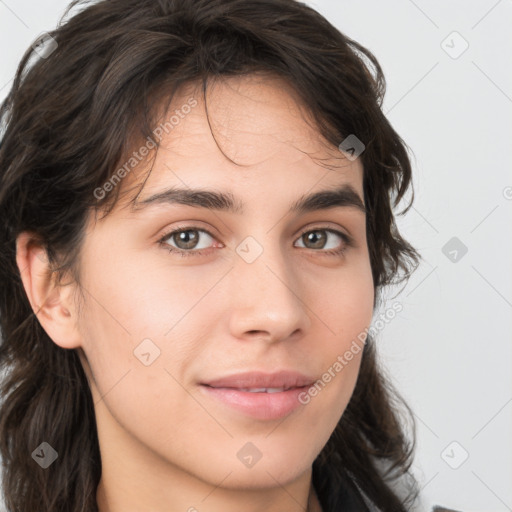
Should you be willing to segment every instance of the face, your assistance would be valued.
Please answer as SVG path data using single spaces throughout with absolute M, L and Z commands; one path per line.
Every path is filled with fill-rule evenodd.
M 365 230 L 365 214 L 339 193 L 335 201 L 305 203 L 304 198 L 322 191 L 333 192 L 348 186 L 363 202 L 363 169 L 359 158 L 352 161 L 322 139 L 284 82 L 255 75 L 227 79 L 208 90 L 208 112 L 214 134 L 224 153 L 241 166 L 230 162 L 221 152 L 210 131 L 202 99 L 190 88 L 181 90 L 163 124 L 178 110 L 168 134 L 160 130 L 161 144 L 135 208 L 130 207 L 128 194 L 104 220 L 90 217 L 79 265 L 85 299 L 79 323 L 80 345 L 87 359 L 82 358 L 94 399 L 104 467 L 122 461 L 136 460 L 140 478 L 158 470 L 175 478 L 186 475 L 216 486 L 226 477 L 221 487 L 254 489 L 290 482 L 308 470 L 335 428 L 353 392 L 360 364 L 361 351 L 353 351 L 350 362 L 344 357 L 372 321 L 374 291 Z M 324 382 L 315 393 L 298 395 L 297 389 L 273 393 L 254 392 L 255 387 L 292 387 L 289 381 L 283 386 L 277 381 L 234 381 L 210 388 L 202 384 L 248 372 L 264 372 L 264 377 L 282 371 L 297 372 L 309 380 Z M 137 192 L 150 165 L 146 160 L 116 185 Z M 228 200 L 215 200 L 214 196 L 196 196 L 191 204 L 190 193 L 198 190 L 224 194 Z M 170 189 L 183 189 L 185 193 L 163 195 Z M 252 388 L 252 392 L 225 389 L 229 387 Z

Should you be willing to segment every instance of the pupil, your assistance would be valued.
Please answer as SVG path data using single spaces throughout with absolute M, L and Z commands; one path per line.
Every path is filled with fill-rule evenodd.
M 314 245 L 316 240 L 317 243 L 316 246 L 314 247 L 321 247 L 324 245 L 326 236 L 324 232 L 320 231 L 314 231 L 306 235 L 308 241 L 313 242 Z M 323 233 L 319 236 L 318 237 L 318 233 Z M 321 243 L 319 245 L 318 242 L 319 242 Z
M 179 240 L 180 243 L 184 242 L 184 247 L 182 245 L 182 248 L 191 248 L 197 243 L 197 234 L 190 237 L 190 233 L 195 233 L 195 231 L 189 230 L 190 231 L 185 231 L 181 232 L 178 234 Z

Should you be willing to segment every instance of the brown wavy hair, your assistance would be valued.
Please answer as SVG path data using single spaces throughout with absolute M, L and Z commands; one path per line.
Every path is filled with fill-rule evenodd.
M 422 256 L 397 232 L 393 211 L 411 187 L 410 203 L 400 214 L 407 212 L 413 201 L 411 167 L 406 145 L 389 123 L 381 109 L 386 86 L 382 70 L 373 53 L 343 34 L 307 4 L 292 0 L 108 0 L 90 3 L 77 0 L 70 5 L 58 27 L 49 33 L 57 44 L 52 53 L 40 58 L 31 46 L 22 57 L 10 92 L 0 108 L 1 138 L 0 149 L 0 324 L 1 328 L 0 363 L 1 378 L 0 449 L 3 465 L 2 484 L 6 508 L 11 512 L 97 512 L 96 491 L 101 475 L 101 462 L 92 396 L 76 349 L 64 350 L 53 342 L 41 326 L 27 298 L 16 262 L 16 238 L 24 230 L 46 249 L 50 269 L 60 281 L 69 270 L 79 286 L 79 257 L 86 219 L 93 209 L 108 215 L 118 200 L 120 186 L 98 201 L 93 192 L 109 179 L 135 142 L 150 136 L 160 106 L 169 104 L 181 85 L 198 82 L 206 96 L 208 83 L 219 78 L 264 71 L 286 79 L 294 87 L 326 140 L 335 145 L 353 133 L 367 146 L 362 154 L 364 199 L 367 207 L 366 228 L 375 295 L 387 285 L 405 281 L 416 268 Z M 419 492 L 410 472 L 415 444 L 415 425 L 412 412 L 391 384 L 376 356 L 374 339 L 369 334 L 363 353 L 360 371 L 354 393 L 333 434 L 314 463 L 314 484 L 325 512 L 337 510 L 342 484 L 360 492 L 384 511 L 406 511 Z M 30 455 L 44 439 L 63 455 L 47 469 L 39 468 Z M 409 483 L 403 496 L 394 485 L 405 477 Z

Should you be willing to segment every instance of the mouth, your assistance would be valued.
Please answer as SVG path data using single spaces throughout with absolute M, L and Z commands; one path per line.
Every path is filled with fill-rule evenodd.
M 205 385 L 214 389 L 230 389 L 242 392 L 259 393 L 280 393 L 285 391 L 289 391 L 291 389 L 297 389 L 296 387 L 292 387 L 266 388 L 245 388 L 223 387 L 216 387 Z
M 303 404 L 299 399 L 301 394 L 307 391 L 310 385 L 289 387 L 275 387 L 249 388 L 215 387 L 203 384 L 200 387 L 202 391 L 209 399 L 241 414 L 262 421 L 269 421 L 281 419 L 289 415 Z
M 311 377 L 295 371 L 283 370 L 278 372 L 268 373 L 258 371 L 241 373 L 227 376 L 208 381 L 202 382 L 201 384 L 216 388 L 228 388 L 251 392 L 281 392 L 300 387 L 309 386 L 313 384 L 315 379 Z

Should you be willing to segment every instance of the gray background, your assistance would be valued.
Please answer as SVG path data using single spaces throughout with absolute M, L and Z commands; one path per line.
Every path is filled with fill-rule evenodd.
M 406 216 L 397 218 L 400 231 L 421 253 L 425 260 L 407 284 L 389 291 L 382 313 L 398 300 L 404 309 L 380 329 L 377 337 L 384 367 L 414 411 L 418 427 L 418 440 L 414 471 L 422 485 L 423 511 L 438 503 L 467 512 L 512 511 L 512 387 L 511 383 L 512 281 L 512 179 L 510 151 L 512 137 L 511 0 L 462 2 L 395 0 L 386 1 L 318 0 L 309 2 L 343 32 L 371 50 L 381 63 L 389 86 L 383 110 L 413 152 L 415 204 Z M 68 1 L 0 0 L 0 100 L 7 94 L 21 54 L 40 33 L 54 28 Z

